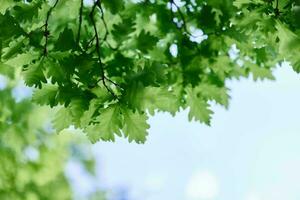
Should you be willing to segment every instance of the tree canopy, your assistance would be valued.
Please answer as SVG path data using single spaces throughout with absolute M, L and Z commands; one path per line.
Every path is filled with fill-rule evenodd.
M 71 125 L 84 131 L 93 143 L 100 140 L 114 141 L 116 136 L 122 136 L 138 143 L 145 142 L 149 125 L 147 121 L 148 117 L 158 111 L 168 112 L 174 115 L 181 109 L 189 109 L 188 120 L 194 120 L 209 124 L 213 112 L 209 105 L 213 101 L 227 108 L 229 101 L 228 89 L 225 84 L 227 80 L 243 77 L 251 77 L 255 80 L 260 79 L 273 79 L 272 70 L 276 65 L 284 60 L 289 61 L 296 72 L 300 72 L 300 0 L 294 0 L 123 0 L 97 0 L 93 1 L 75 0 L 2 0 L 0 6 L 0 73 L 12 79 L 20 74 L 28 86 L 35 88 L 32 101 L 40 105 L 60 106 L 53 120 L 53 125 L 58 133 Z M 9 121 L 1 120 L 1 126 L 6 125 Z M 10 101 L 7 97 L 0 101 Z M 233 48 L 234 54 L 229 53 Z

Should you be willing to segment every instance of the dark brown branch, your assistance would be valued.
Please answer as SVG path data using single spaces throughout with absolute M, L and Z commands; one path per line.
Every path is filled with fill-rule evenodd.
M 45 22 L 44 27 L 44 34 L 45 40 L 44 49 L 43 53 L 45 57 L 46 56 L 48 52 L 47 48 L 48 44 L 48 41 L 50 33 L 48 27 L 48 25 L 49 19 L 51 15 L 53 10 L 57 5 L 59 1 L 60 0 L 56 0 L 53 6 L 49 9 L 47 13 Z

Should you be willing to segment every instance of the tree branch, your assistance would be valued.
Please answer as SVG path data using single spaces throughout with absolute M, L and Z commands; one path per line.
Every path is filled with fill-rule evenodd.
M 57 5 L 59 1 L 60 0 L 56 0 L 54 4 L 48 11 L 46 17 L 45 24 L 43 25 L 44 27 L 44 34 L 45 40 L 44 49 L 43 53 L 45 57 L 46 56 L 48 52 L 47 48 L 49 36 L 50 34 L 48 27 L 48 25 L 49 19 L 51 15 L 53 10 Z
M 116 99 L 118 99 L 118 98 L 115 94 L 108 86 L 106 83 L 106 80 L 108 80 L 105 75 L 104 68 L 101 58 L 100 47 L 98 31 L 96 26 L 96 22 L 94 18 L 94 14 L 96 6 L 100 3 L 100 0 L 97 0 L 94 4 L 90 13 L 90 16 L 89 14 L 92 23 L 95 35 L 96 43 L 96 51 L 98 59 L 98 62 L 100 66 L 101 74 L 101 79 L 102 83 L 109 93 Z

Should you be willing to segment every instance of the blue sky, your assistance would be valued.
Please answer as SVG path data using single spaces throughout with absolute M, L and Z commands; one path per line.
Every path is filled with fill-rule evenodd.
M 275 70 L 276 81 L 262 81 L 254 82 L 250 80 L 243 79 L 239 81 L 229 81 L 227 85 L 231 88 L 231 98 L 229 110 L 213 105 L 214 114 L 211 127 L 194 122 L 188 122 L 186 111 L 181 112 L 174 117 L 164 113 L 159 113 L 149 120 L 151 127 L 149 133 L 148 141 L 144 145 L 130 144 L 125 140 L 121 139 L 114 143 L 108 143 L 100 142 L 93 146 L 98 162 L 99 182 L 109 188 L 124 187 L 128 189 L 132 200 L 164 200 L 168 199 L 177 200 L 280 200 L 284 199 L 295 200 L 300 198 L 300 186 L 299 182 L 300 176 L 300 137 L 299 133 L 300 127 L 298 114 L 300 110 L 298 103 L 300 99 L 299 89 L 300 85 L 300 77 L 288 66 L 284 66 Z

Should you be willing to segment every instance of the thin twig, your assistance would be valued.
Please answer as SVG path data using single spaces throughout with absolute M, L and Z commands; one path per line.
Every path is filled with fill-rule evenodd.
M 86 48 L 85 46 L 85 51 L 87 51 L 91 46 L 96 37 L 95 34 L 87 43 Z
M 43 53 L 45 57 L 46 56 L 48 52 L 47 48 L 48 42 L 49 37 L 50 33 L 48 29 L 48 24 L 50 16 L 53 10 L 57 5 L 59 1 L 60 0 L 56 0 L 53 6 L 48 10 L 44 26 L 44 34 L 45 40 L 44 49 Z
M 124 89 L 121 87 L 122 86 L 117 83 L 106 77 L 104 77 L 106 80 L 110 82 L 117 87 L 118 87 L 122 90 Z
M 107 37 L 109 34 L 109 33 L 108 29 L 107 24 L 104 17 L 104 13 L 101 2 L 99 1 L 101 0 L 99 0 L 97 4 L 97 6 L 99 9 L 101 13 L 101 19 L 103 23 L 105 30 L 105 34 L 103 38 L 104 41 L 106 41 Z
M 83 12 L 84 0 L 81 0 L 81 2 L 79 12 L 79 22 L 77 35 L 76 42 L 79 47 L 80 38 L 81 30 L 82 22 Z
M 113 50 L 117 50 L 119 48 L 116 48 L 112 47 L 110 43 L 107 40 L 107 38 L 110 33 L 104 16 L 104 11 L 100 0 L 97 5 L 100 11 L 101 15 L 101 19 L 105 29 L 105 33 L 103 39 L 103 40 L 108 46 L 110 48 Z
M 100 2 L 100 0 L 97 0 L 94 4 L 90 13 L 90 17 L 93 27 L 95 33 L 96 45 L 96 49 L 99 65 L 100 63 L 101 77 L 102 77 L 101 79 L 102 83 L 109 93 L 116 99 L 118 99 L 118 98 L 112 90 L 108 87 L 106 83 L 106 79 L 103 64 L 101 58 L 100 48 L 99 39 L 98 31 L 96 25 L 96 23 L 94 17 L 94 12 L 96 7 Z

